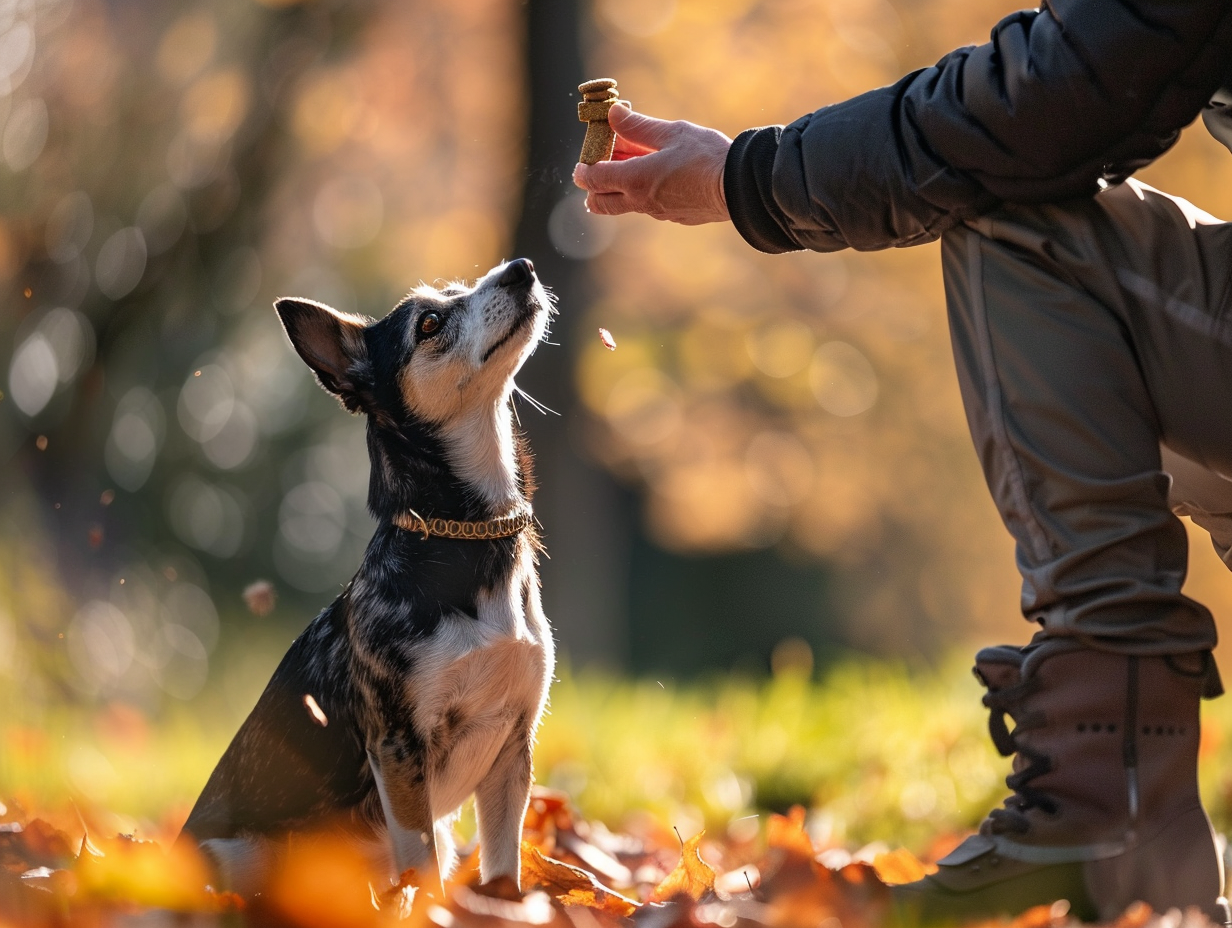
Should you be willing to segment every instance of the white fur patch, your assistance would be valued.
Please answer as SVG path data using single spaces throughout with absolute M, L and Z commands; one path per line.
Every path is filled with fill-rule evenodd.
M 540 604 L 530 542 L 520 539 L 518 564 L 501 586 L 483 592 L 477 600 L 477 619 L 461 615 L 445 616 L 435 632 L 416 652 L 416 669 L 408 694 L 416 729 L 427 739 L 451 718 L 459 720 L 458 731 L 439 754 L 429 747 L 426 769 L 430 812 L 438 826 L 455 818 L 459 807 L 490 773 L 506 778 L 489 791 L 501 797 L 499 804 L 507 810 L 500 826 L 481 850 L 484 879 L 503 873 L 517 879 L 516 863 L 521 821 L 530 787 L 529 761 L 523 769 L 493 770 L 494 762 L 511 739 L 530 739 L 545 707 L 554 665 L 554 649 L 549 628 Z M 443 854 L 438 833 L 437 855 Z
M 537 280 L 529 292 L 537 308 L 528 318 L 525 300 L 496 285 L 505 264 L 488 273 L 471 290 L 431 291 L 431 298 L 450 313 L 448 347 L 438 349 L 430 339 L 417 344 L 402 377 L 402 391 L 408 406 L 415 415 L 439 427 L 450 463 L 466 483 L 498 512 L 519 498 L 510 401 L 516 373 L 545 335 L 551 301 Z

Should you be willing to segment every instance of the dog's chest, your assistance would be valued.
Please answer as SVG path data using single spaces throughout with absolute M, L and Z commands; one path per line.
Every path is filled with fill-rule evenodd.
M 428 745 L 443 749 L 450 733 L 522 720 L 521 724 L 534 726 L 542 709 L 554 662 L 551 634 L 542 610 L 531 552 L 525 551 L 507 577 L 490 588 L 481 590 L 476 598 L 476 616 L 455 613 L 443 617 L 434 631 L 417 646 L 410 677 L 404 682 L 412 724 Z

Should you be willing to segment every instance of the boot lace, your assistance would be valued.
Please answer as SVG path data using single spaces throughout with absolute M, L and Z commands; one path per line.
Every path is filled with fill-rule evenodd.
M 1021 703 L 1035 688 L 1033 678 L 1020 683 L 985 693 L 982 703 L 990 710 L 989 731 L 993 743 L 1002 756 L 1009 757 L 1016 754 L 1027 761 L 1027 765 L 1007 777 L 1006 784 L 1014 793 L 1004 801 L 1004 807 L 992 810 L 988 817 L 989 825 L 993 833 L 1025 833 L 1029 828 L 1030 822 L 1025 813 L 1034 807 L 1053 815 L 1057 810 L 1056 804 L 1046 793 L 1030 786 L 1030 781 L 1052 770 L 1052 762 L 1049 756 L 1019 744 L 1018 733 L 1042 726 L 1046 723 L 1042 713 L 1020 712 Z M 1010 731 L 1006 721 L 1007 716 L 1014 720 L 1016 726 Z

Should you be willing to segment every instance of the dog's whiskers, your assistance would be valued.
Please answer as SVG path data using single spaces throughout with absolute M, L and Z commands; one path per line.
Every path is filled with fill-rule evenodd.
M 545 414 L 560 415 L 559 413 L 534 398 L 519 386 L 514 383 L 514 391 L 533 407 L 541 413 Z M 516 416 L 517 408 L 515 404 L 514 409 Z

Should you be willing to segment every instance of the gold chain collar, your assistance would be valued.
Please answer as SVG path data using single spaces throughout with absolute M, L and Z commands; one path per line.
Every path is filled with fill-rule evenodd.
M 516 536 L 533 523 L 533 513 L 529 506 L 523 505 L 504 517 L 482 521 L 450 520 L 439 518 L 425 518 L 413 510 L 398 514 L 392 518 L 393 524 L 407 531 L 421 532 L 425 541 L 432 535 L 454 539 L 477 540 L 486 540 Z

